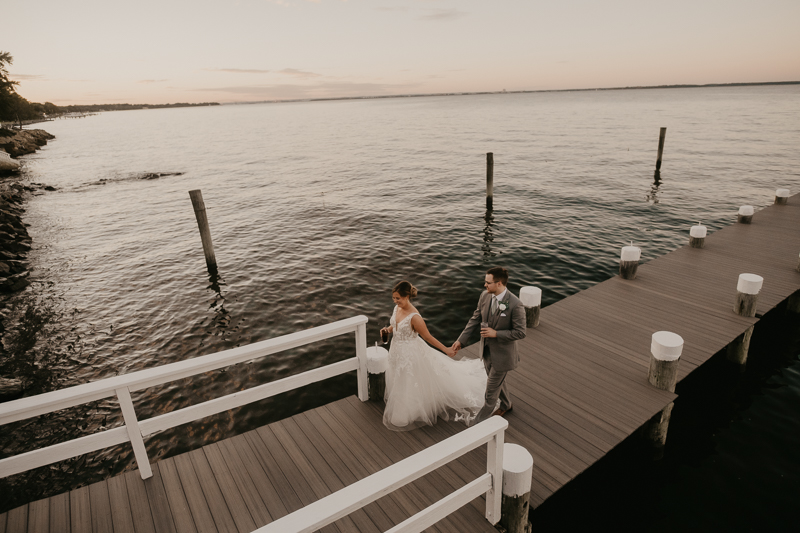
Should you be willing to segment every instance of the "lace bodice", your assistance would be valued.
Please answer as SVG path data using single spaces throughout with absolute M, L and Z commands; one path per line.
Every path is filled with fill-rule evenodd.
M 407 316 L 398 324 L 396 318 L 398 308 L 396 306 L 391 317 L 390 323 L 393 328 L 393 342 L 407 342 L 416 339 L 419 335 L 413 328 L 411 324 L 412 316 L 419 313 L 412 313 Z

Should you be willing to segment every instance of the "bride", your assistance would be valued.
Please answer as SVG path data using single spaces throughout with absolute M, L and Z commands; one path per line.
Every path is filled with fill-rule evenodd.
M 385 407 L 383 421 L 389 429 L 397 431 L 411 430 L 421 426 L 435 424 L 438 418 L 459 420 L 469 424 L 483 406 L 487 377 L 482 361 L 478 359 L 456 361 L 452 358 L 456 352 L 441 343 L 430 334 L 423 319 L 410 301 L 417 296 L 417 289 L 407 281 L 402 281 L 393 288 L 392 296 L 395 306 L 390 322 L 390 326 L 382 329 L 381 333 L 394 333 L 389 353 L 389 361 L 386 377 Z

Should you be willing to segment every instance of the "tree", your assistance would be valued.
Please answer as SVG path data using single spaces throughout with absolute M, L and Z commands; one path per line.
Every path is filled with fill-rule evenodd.
M 0 118 L 7 119 L 13 119 L 13 110 L 17 105 L 17 101 L 15 97 L 18 96 L 14 87 L 19 83 L 9 79 L 7 66 L 13 64 L 13 57 L 7 52 L 0 51 Z

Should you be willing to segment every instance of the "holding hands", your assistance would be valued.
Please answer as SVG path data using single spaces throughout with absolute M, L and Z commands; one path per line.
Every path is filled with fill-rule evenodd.
M 458 340 L 454 342 L 450 349 L 453 351 L 453 355 L 451 357 L 458 353 L 458 352 L 461 348 L 462 347 L 460 342 Z

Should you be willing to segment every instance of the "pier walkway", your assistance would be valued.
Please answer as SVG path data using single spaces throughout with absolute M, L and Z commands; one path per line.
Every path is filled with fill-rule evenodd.
M 535 507 L 610 451 L 677 397 L 651 386 L 647 380 L 652 332 L 664 330 L 682 335 L 685 343 L 679 366 L 679 381 L 758 321 L 733 313 L 738 274 L 751 272 L 765 278 L 758 300 L 759 317 L 800 289 L 800 273 L 796 270 L 800 245 L 800 196 L 793 196 L 786 205 L 773 205 L 756 213 L 751 224 L 734 224 L 707 236 L 704 250 L 685 246 L 640 266 L 635 281 L 613 278 L 542 309 L 540 326 L 530 330 L 522 342 L 522 365 L 509 376 L 514 403 L 504 441 L 523 445 L 534 457 L 531 505 Z M 364 402 L 352 396 L 217 443 L 152 464 L 154 476 L 143 481 L 137 470 L 0 514 L 0 533 L 35 532 L 161 532 L 252 531 L 464 430 L 463 424 L 447 423 L 403 433 L 390 432 L 382 426 L 382 403 Z M 481 447 L 326 527 L 323 532 L 383 532 L 486 472 L 486 447 Z M 482 495 L 429 529 L 443 532 L 496 531 L 484 517 L 485 503 Z M 475 345 L 464 350 L 475 355 Z

